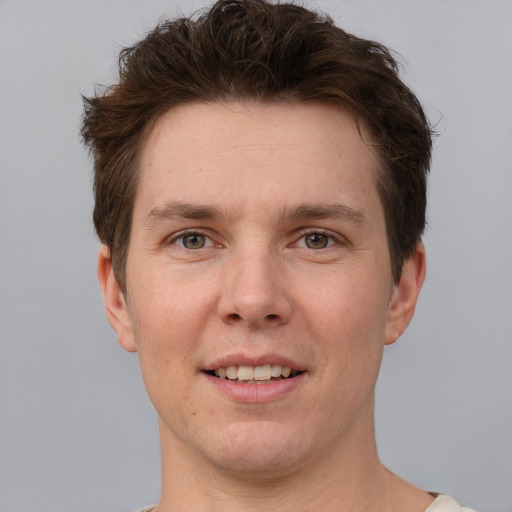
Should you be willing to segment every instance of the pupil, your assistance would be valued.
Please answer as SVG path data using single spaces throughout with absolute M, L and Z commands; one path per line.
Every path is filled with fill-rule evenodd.
M 319 248 L 325 248 L 327 245 L 328 241 L 327 236 L 322 234 L 316 233 L 317 234 L 312 234 L 307 236 L 306 239 L 306 245 L 310 248 L 318 249 Z
M 197 234 L 192 234 L 185 237 L 183 242 L 185 247 L 191 249 L 195 249 L 204 247 L 205 243 L 205 239 L 203 235 Z

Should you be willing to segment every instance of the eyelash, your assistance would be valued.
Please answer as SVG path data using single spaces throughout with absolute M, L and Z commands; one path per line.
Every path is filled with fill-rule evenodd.
M 303 248 L 311 250 L 321 250 L 329 248 L 336 244 L 343 244 L 343 242 L 340 238 L 325 230 L 316 228 L 316 229 L 311 228 L 302 230 L 301 235 L 296 241 L 291 244 L 293 246 L 298 246 L 301 241 L 305 242 Z M 211 247 L 215 244 L 211 238 L 207 235 L 198 230 L 189 229 L 181 232 L 175 235 L 171 238 L 165 241 L 165 245 L 176 245 L 183 249 L 192 251 Z M 308 247 L 306 240 L 308 236 L 312 236 L 315 235 L 319 235 L 327 238 L 327 245 L 324 247 Z M 205 245 L 197 248 L 185 247 L 185 239 L 194 235 L 205 238 Z
M 326 249 L 335 245 L 343 244 L 344 240 L 339 236 L 334 235 L 332 232 L 321 229 L 315 228 L 309 228 L 302 230 L 301 235 L 293 245 L 297 246 L 300 241 L 304 241 L 305 248 L 312 250 L 321 250 Z M 320 235 L 327 238 L 327 247 L 315 248 L 307 247 L 305 240 L 309 236 L 313 235 Z
M 198 230 L 191 229 L 187 229 L 178 233 L 167 239 L 164 243 L 164 245 L 176 245 L 181 248 L 187 250 L 196 250 L 210 247 L 216 244 L 210 239 L 212 238 Z M 186 238 L 194 235 L 205 238 L 205 246 L 196 249 L 192 249 L 185 247 L 184 242 Z M 177 242 L 181 241 L 181 243 Z

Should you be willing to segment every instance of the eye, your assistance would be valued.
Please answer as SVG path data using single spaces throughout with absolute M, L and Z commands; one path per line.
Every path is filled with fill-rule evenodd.
M 212 240 L 204 234 L 196 232 L 188 232 L 183 234 L 182 234 L 174 239 L 173 243 L 186 249 L 193 250 L 201 249 L 203 248 L 212 246 L 213 244 Z
M 324 249 L 331 246 L 337 242 L 332 237 L 325 233 L 321 232 L 310 232 L 301 237 L 297 243 L 298 246 L 305 247 L 311 249 Z

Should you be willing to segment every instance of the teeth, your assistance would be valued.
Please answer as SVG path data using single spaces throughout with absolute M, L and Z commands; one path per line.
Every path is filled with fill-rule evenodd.
M 246 365 L 222 367 L 218 369 L 214 372 L 217 377 L 250 384 L 261 384 L 270 382 L 272 378 L 287 378 L 296 376 L 298 372 L 295 370 L 292 371 L 290 367 L 286 367 L 276 364 L 257 366 L 255 367 Z
M 252 366 L 248 366 L 241 365 L 238 369 L 238 380 L 240 380 L 249 381 L 254 379 L 254 369 Z
M 238 368 L 235 366 L 228 366 L 226 369 L 226 375 L 228 379 L 233 380 L 237 379 L 238 372 Z
M 272 376 L 271 373 L 271 366 L 269 365 L 265 365 L 263 366 L 259 366 L 254 368 L 254 380 L 259 381 L 261 381 L 270 380 Z
M 271 376 L 274 377 L 280 377 L 281 375 L 282 369 L 281 365 L 279 365 L 273 364 L 271 367 Z

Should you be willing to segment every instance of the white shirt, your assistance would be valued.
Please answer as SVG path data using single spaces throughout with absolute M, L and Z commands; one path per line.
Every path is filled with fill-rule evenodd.
M 452 497 L 445 495 L 438 495 L 434 501 L 424 512 L 475 512 L 474 510 L 466 507 L 461 507 Z M 151 512 L 155 507 L 145 507 L 147 508 L 140 509 L 136 512 Z
M 425 512 L 475 512 L 474 510 L 466 507 L 461 507 L 452 497 L 445 495 L 439 495 L 434 501 L 426 510 Z

